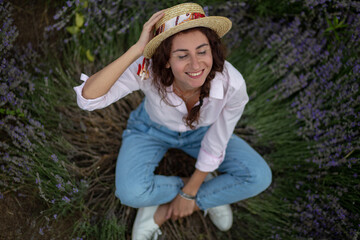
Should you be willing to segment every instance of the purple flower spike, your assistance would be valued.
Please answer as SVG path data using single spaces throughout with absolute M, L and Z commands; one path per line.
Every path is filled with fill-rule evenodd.
M 70 199 L 66 196 L 65 196 L 61 199 L 67 203 L 71 202 L 70 201 Z

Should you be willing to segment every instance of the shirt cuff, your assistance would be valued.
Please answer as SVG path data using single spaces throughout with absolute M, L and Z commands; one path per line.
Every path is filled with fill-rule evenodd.
M 94 99 L 87 99 L 82 96 L 82 91 L 84 86 L 86 82 L 89 77 L 87 75 L 83 74 L 82 73 L 80 79 L 85 82 L 80 85 L 73 88 L 76 93 L 77 97 L 77 103 L 78 105 L 81 109 L 90 111 L 95 110 L 100 102 L 104 101 L 105 95 L 99 97 Z
M 215 156 L 207 152 L 202 148 L 200 148 L 200 149 L 196 164 L 195 165 L 196 169 L 197 169 L 204 172 L 211 172 L 217 169 L 222 162 L 223 162 L 225 153 L 223 153 L 218 157 L 219 156 Z

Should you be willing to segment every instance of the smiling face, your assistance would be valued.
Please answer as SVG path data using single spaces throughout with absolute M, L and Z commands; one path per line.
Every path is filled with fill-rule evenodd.
M 171 68 L 174 78 L 174 83 L 183 91 L 192 91 L 197 89 L 203 85 L 212 68 L 213 60 L 211 49 L 208 38 L 201 32 L 199 31 L 192 31 L 190 32 L 177 34 L 173 39 L 169 62 L 166 65 L 167 68 Z

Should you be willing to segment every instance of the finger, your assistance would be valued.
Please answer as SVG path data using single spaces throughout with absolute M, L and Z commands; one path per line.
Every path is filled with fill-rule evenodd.
M 144 24 L 144 28 L 148 29 L 152 29 L 156 24 L 163 16 L 164 15 L 159 15 L 159 16 L 151 20 L 150 20 Z
M 163 18 L 164 12 L 164 10 L 162 10 L 152 15 L 148 21 L 147 20 L 146 24 L 149 23 L 149 24 L 155 22 L 157 22 L 162 16 Z
M 166 9 L 164 9 L 159 11 L 155 13 L 154 13 L 150 19 L 153 18 L 159 17 L 160 16 L 164 14 L 165 10 Z
M 172 216 L 171 220 L 172 219 L 174 221 L 176 221 L 179 217 L 179 216 L 173 213 Z
M 179 211 L 177 209 L 173 209 L 172 212 L 171 219 L 175 221 L 175 220 L 179 219 Z
M 153 39 L 152 38 L 154 34 L 153 30 L 155 26 L 155 24 L 162 18 L 164 14 L 164 10 L 163 10 L 154 14 L 143 26 L 143 28 L 141 36 L 144 37 L 151 39 Z
M 172 214 L 172 208 L 170 205 L 168 209 L 167 208 L 166 218 L 167 220 L 171 218 Z

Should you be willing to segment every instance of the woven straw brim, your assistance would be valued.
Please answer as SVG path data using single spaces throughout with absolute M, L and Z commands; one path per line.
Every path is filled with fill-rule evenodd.
M 232 22 L 228 18 L 219 16 L 209 16 L 211 17 L 206 17 L 198 19 L 183 23 L 172 28 L 160 34 L 152 39 L 145 47 L 143 54 L 144 57 L 150 59 L 162 41 L 171 36 L 177 33 L 187 29 L 198 27 L 205 27 L 209 28 L 213 30 L 217 33 L 220 38 L 224 36 L 232 27 Z
M 200 5 L 195 3 L 182 3 L 166 9 L 164 16 L 156 23 L 155 28 L 156 29 L 157 29 L 164 23 L 175 17 L 188 13 L 200 13 L 205 15 L 205 13 Z

